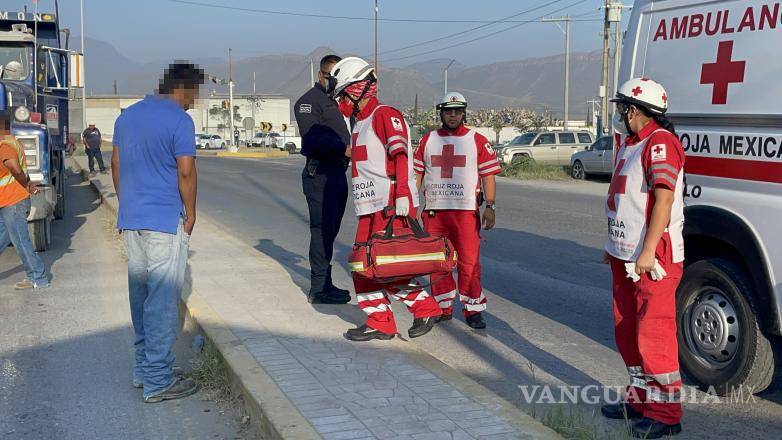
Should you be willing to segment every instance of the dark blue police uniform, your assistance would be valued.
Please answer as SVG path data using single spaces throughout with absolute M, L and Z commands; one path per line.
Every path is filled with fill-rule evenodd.
M 311 269 L 311 285 L 309 293 L 310 303 L 346 303 L 350 300 L 349 292 L 334 288 L 331 277 L 334 242 L 339 231 L 348 196 L 348 186 L 346 172 L 349 162 L 345 155 L 346 146 L 350 143 L 350 133 L 344 117 L 339 111 L 336 102 L 330 98 L 325 89 L 318 82 L 295 103 L 294 112 L 302 138 L 302 154 L 308 159 L 302 174 L 303 191 L 306 197 L 309 209 L 311 237 L 309 251 L 309 258 Z

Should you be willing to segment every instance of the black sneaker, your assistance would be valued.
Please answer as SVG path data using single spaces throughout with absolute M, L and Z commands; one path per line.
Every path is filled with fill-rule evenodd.
M 601 412 L 604 417 L 611 419 L 615 419 L 619 420 L 627 418 L 628 419 L 636 419 L 644 417 L 642 413 L 636 410 L 630 405 L 626 403 L 620 403 L 616 404 L 606 404 L 601 407 Z
M 187 397 L 197 392 L 198 388 L 197 384 L 192 379 L 186 378 L 175 378 L 173 384 L 168 387 L 168 388 L 157 394 L 152 396 L 144 397 L 144 403 L 157 403 L 166 400 L 172 400 Z
M 349 340 L 362 342 L 372 340 L 374 339 L 387 340 L 394 338 L 395 334 L 387 334 L 372 328 L 365 324 L 356 328 L 350 329 L 344 333 L 344 337 Z
M 423 318 L 414 318 L 412 327 L 408 329 L 408 334 L 410 338 L 416 338 L 424 335 L 429 332 L 433 328 L 437 321 L 440 315 L 436 316 Z
M 309 303 L 314 304 L 347 304 L 350 300 L 350 295 L 344 296 L 340 294 L 336 294 L 325 290 L 320 292 L 313 294 L 308 295 L 308 299 Z
M 486 329 L 486 324 L 480 312 L 469 316 L 465 319 L 468 326 L 474 329 Z
M 176 366 L 172 368 L 174 375 L 174 377 L 181 378 L 187 377 L 186 376 L 183 369 Z M 133 387 L 138 389 L 142 389 L 143 387 L 143 381 L 139 381 L 135 379 L 133 379 L 132 384 Z
M 439 316 L 437 317 L 436 322 L 439 323 L 452 320 L 453 318 L 453 313 L 452 311 L 448 313 L 444 312 Z
M 636 438 L 651 439 L 656 439 L 679 434 L 682 430 L 681 424 L 675 424 L 671 425 L 648 418 L 643 418 L 632 426 L 631 431 L 632 436 Z

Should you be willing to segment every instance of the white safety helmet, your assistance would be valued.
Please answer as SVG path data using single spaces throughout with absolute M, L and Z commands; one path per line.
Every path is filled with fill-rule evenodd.
M 662 115 L 666 113 L 668 109 L 668 96 L 663 86 L 655 81 L 644 77 L 631 79 L 622 84 L 616 94 L 616 97 L 610 101 L 638 105 L 644 107 L 653 113 L 658 115 Z
M 362 59 L 357 57 L 347 57 L 336 63 L 331 70 L 329 80 L 329 89 L 333 96 L 337 96 L 348 86 L 355 83 L 369 78 L 375 80 L 374 69 L 369 63 Z
M 467 106 L 467 101 L 465 97 L 461 94 L 457 92 L 450 92 L 445 95 L 440 103 L 436 105 L 437 111 L 450 108 L 460 108 L 465 109 Z

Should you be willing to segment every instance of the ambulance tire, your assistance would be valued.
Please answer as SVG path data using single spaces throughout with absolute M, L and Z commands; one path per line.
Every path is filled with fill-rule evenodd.
M 761 329 L 752 285 L 744 271 L 734 262 L 720 257 L 696 262 L 686 268 L 677 293 L 677 315 L 679 355 L 682 373 L 705 392 L 711 387 L 721 396 L 733 392 L 758 393 L 768 388 L 774 378 L 775 358 L 771 342 Z

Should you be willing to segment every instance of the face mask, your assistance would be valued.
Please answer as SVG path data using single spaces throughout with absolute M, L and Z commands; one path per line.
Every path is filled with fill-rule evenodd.
M 615 112 L 612 118 L 612 127 L 614 131 L 624 137 L 629 135 L 629 131 L 626 126 L 624 119 L 621 117 L 619 112 Z
M 350 117 L 353 115 L 354 107 L 352 102 L 348 98 L 344 97 L 339 99 L 338 106 L 339 111 L 346 117 Z

